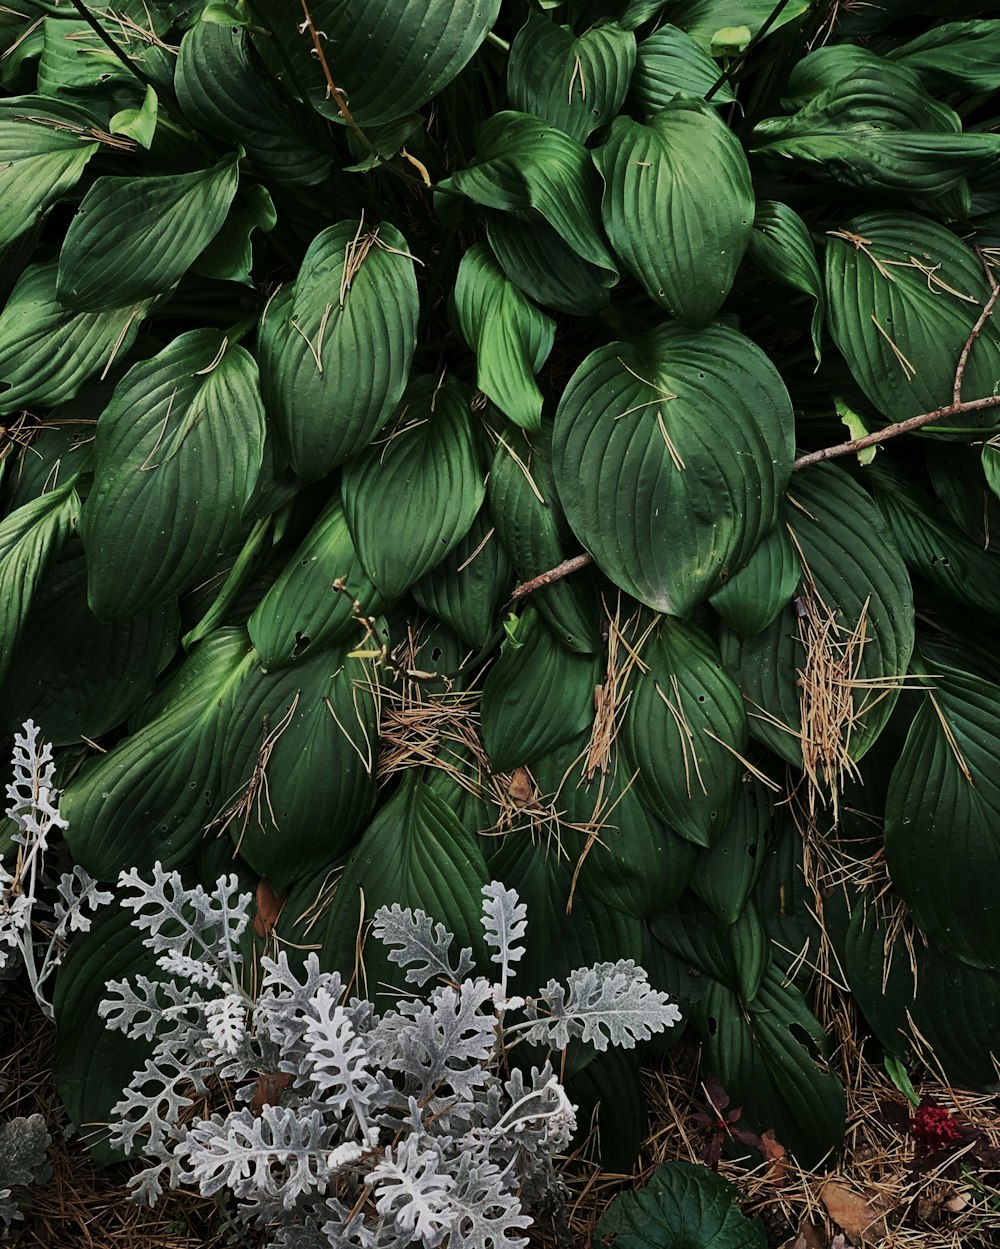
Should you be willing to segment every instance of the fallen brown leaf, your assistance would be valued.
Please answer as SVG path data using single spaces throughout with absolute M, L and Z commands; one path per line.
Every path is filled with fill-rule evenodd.
M 820 1190 L 819 1195 L 831 1219 L 840 1226 L 850 1238 L 876 1244 L 888 1234 L 886 1216 L 892 1208 L 891 1203 L 876 1195 L 868 1196 L 837 1180 L 828 1180 Z

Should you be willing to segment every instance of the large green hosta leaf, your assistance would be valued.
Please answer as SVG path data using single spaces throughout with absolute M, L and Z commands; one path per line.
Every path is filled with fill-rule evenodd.
M 325 967 L 338 970 L 348 979 L 356 969 L 359 933 L 380 906 L 394 904 L 421 909 L 455 935 L 454 949 L 472 948 L 484 972 L 486 966 L 481 920 L 481 887 L 491 878 L 474 833 L 464 828 L 452 811 L 420 777 L 418 768 L 405 772 L 399 790 L 381 806 L 350 857 L 328 912 L 314 931 L 313 939 L 322 941 L 321 959 Z M 365 946 L 356 991 L 374 1001 L 384 999 L 386 985 L 403 986 L 404 971 L 388 961 L 385 949 L 373 939 Z
M 537 115 L 581 142 L 617 115 L 625 99 L 636 57 L 635 35 L 613 22 L 595 26 L 577 38 L 567 26 L 559 26 L 543 16 L 529 11 L 528 20 L 513 40 L 507 66 L 507 91 L 513 108 Z
M 512 565 L 492 523 L 488 508 L 483 506 L 468 533 L 435 569 L 412 587 L 413 596 L 422 608 L 445 623 L 470 646 L 478 650 L 486 647 L 497 628 L 498 615 L 513 586 Z
M 423 377 L 416 380 L 404 396 L 401 413 L 384 444 L 370 449 L 345 468 L 341 486 L 345 513 L 360 560 L 386 599 L 398 598 L 447 556 L 470 529 L 486 492 L 470 407 L 472 392 L 455 381 Z
M 750 236 L 754 214 L 754 198 L 745 153 L 735 136 L 707 103 L 679 98 L 643 124 L 624 117 L 615 120 L 605 143 L 593 153 L 605 185 L 602 207 L 603 221 L 616 253 L 654 301 L 678 319 L 697 326 L 707 325 L 727 297 Z
M 1000 20 L 970 20 L 934 24 L 928 30 L 909 41 L 886 50 L 885 55 L 896 63 L 916 72 L 929 90 L 940 92 L 993 92 L 1000 86 Z
M 590 264 L 614 274 L 615 266 L 604 239 L 598 211 L 600 188 L 586 149 L 581 144 L 539 117 L 507 110 L 492 116 L 476 133 L 476 164 L 458 172 L 442 185 L 452 187 L 484 207 L 507 211 L 536 210 L 575 253 Z
M 557 500 L 550 463 L 541 444 L 531 445 L 523 435 L 507 433 L 499 442 L 487 482 L 490 508 L 500 540 L 521 582 L 550 570 L 574 553 L 576 544 Z M 533 593 L 532 601 L 561 641 L 575 650 L 594 652 L 597 648 L 597 615 L 593 598 L 578 578 L 558 581 Z
M 575 253 L 545 221 L 527 220 L 518 215 L 486 210 L 487 234 L 491 248 L 506 276 L 529 298 L 546 307 L 580 316 L 596 314 L 606 308 L 610 301 L 609 287 L 617 281 L 617 275 L 588 263 Z
M 886 856 L 892 881 L 915 922 L 949 953 L 974 967 L 1000 970 L 1000 915 L 995 904 L 997 880 L 1000 874 L 1000 686 L 935 662 L 932 673 L 925 678 L 926 693 L 911 726 L 899 761 L 894 770 L 886 802 L 885 823 Z
M 791 404 L 778 373 L 759 348 L 734 330 L 717 326 L 697 332 L 669 324 L 633 342 L 616 342 L 589 355 L 569 381 L 557 411 L 553 436 L 553 465 L 559 496 L 574 532 L 613 582 L 658 611 L 683 616 L 743 566 L 777 519 L 781 493 L 790 475 L 793 446 Z
M 641 647 L 639 670 L 630 679 L 631 696 L 623 722 L 621 744 L 630 771 L 637 772 L 636 784 L 644 801 L 670 827 L 699 846 L 710 846 L 727 821 L 735 801 L 743 765 L 738 757 L 746 748 L 747 721 L 739 690 L 723 668 L 715 649 L 703 633 L 678 621 L 662 619 Z
M 248 631 L 265 670 L 283 665 L 306 654 L 309 650 L 335 644 L 348 639 L 362 641 L 364 634 L 361 622 L 383 608 L 383 598 L 363 568 L 353 542 L 341 502 L 338 498 L 322 513 L 257 606 L 248 623 Z
M 35 594 L 49 566 L 56 557 L 69 536 L 81 503 L 71 482 L 24 505 L 7 516 L 0 525 L 0 687 L 6 678 Z M 53 677 L 59 669 L 52 669 Z
M 331 157 L 310 141 L 300 118 L 289 103 L 259 71 L 249 54 L 247 34 L 238 27 L 216 21 L 200 21 L 190 28 L 182 39 L 175 80 L 177 98 L 187 118 L 204 132 L 243 147 L 264 178 L 277 186 L 307 186 L 322 182 L 331 169 Z
M 789 494 L 788 525 L 810 581 L 803 583 L 833 614 L 831 659 L 843 655 L 841 648 L 864 620 L 864 645 L 854 658 L 857 664 L 851 698 L 850 757 L 858 761 L 877 738 L 888 719 L 897 696 L 893 687 L 906 673 L 914 638 L 914 614 L 910 581 L 882 516 L 868 494 L 838 466 L 819 465 L 795 477 Z M 804 620 L 791 604 L 762 633 L 742 641 L 727 630 L 721 638 L 721 654 L 751 707 L 750 732 L 788 762 L 802 765 L 800 699 L 803 689 L 796 682 L 807 661 L 801 639 Z
M 542 756 L 578 735 L 593 719 L 593 696 L 598 674 L 595 660 L 564 648 L 554 636 L 533 606 L 527 608 L 485 681 L 482 699 L 482 736 L 495 772 L 505 772 Z
M 219 231 L 235 195 L 238 182 L 237 160 L 229 157 L 216 166 L 191 173 L 149 177 L 101 177 L 90 187 L 67 231 L 60 254 L 57 287 L 59 301 L 77 311 L 98 311 L 149 298 L 170 290 Z
M 821 276 L 812 239 L 805 223 L 790 207 L 777 201 L 758 201 L 753 230 L 749 243 L 749 254 L 752 260 L 771 277 L 785 285 L 808 294 L 816 301 L 811 324 L 811 335 L 818 362 L 820 358 L 820 339 L 825 300 Z
M 87 163 L 100 146 L 94 132 L 101 124 L 83 109 L 38 97 L 13 97 L 0 102 L 0 249 L 29 230 L 51 205 L 75 185 Z
M 647 119 L 667 106 L 678 96 L 703 98 L 720 79 L 720 68 L 707 52 L 689 36 L 675 26 L 668 24 L 660 27 L 639 44 L 635 71 L 632 83 L 632 96 Z M 712 97 L 715 106 L 732 103 L 735 98 L 731 85 L 726 81 Z
M 90 605 L 97 616 L 106 619 L 131 615 L 171 598 L 192 584 L 239 535 L 243 508 L 255 484 L 263 455 L 264 421 L 256 363 L 246 351 L 212 330 L 195 330 L 181 336 L 150 361 L 135 365 L 120 383 L 98 423 L 94 484 L 82 511 L 80 529 L 87 553 Z
M 363 449 L 386 422 L 405 390 L 415 345 L 419 306 L 413 262 L 404 237 L 388 223 L 366 228 L 363 222 L 349 220 L 330 227 L 317 234 L 305 255 L 296 284 L 273 299 L 261 323 L 260 354 L 268 411 L 279 431 L 293 468 L 305 481 L 322 477 Z
M 484 245 L 477 244 L 463 257 L 455 284 L 455 310 L 462 335 L 477 357 L 477 386 L 515 423 L 531 431 L 540 427 L 543 397 L 534 377 L 552 351 L 555 323 L 531 304 L 511 281 L 507 279 Z
M 989 1090 L 996 1084 L 995 1050 L 1000 1029 L 1000 974 L 971 967 L 921 939 L 905 940 L 911 934 L 889 925 L 881 903 L 867 896 L 855 905 L 841 953 L 847 980 L 858 1006 L 882 1044 L 891 1053 L 903 1058 L 910 1049 L 926 1057 L 928 1049 L 950 1083 Z
M 691 883 L 692 890 L 722 923 L 731 925 L 739 918 L 764 865 L 765 840 L 773 821 L 773 798 L 759 781 L 743 779 L 738 790 L 736 804 L 728 821 L 721 830 L 712 848 L 700 854 Z
M 376 798 L 375 769 L 377 758 L 378 714 L 370 667 L 344 649 L 317 652 L 294 667 L 271 675 L 252 670 L 234 697 L 221 745 L 221 791 L 225 799 L 224 821 L 242 859 L 277 888 L 342 856 L 356 837 Z
M 334 82 L 346 98 L 354 121 L 361 126 L 384 124 L 414 112 L 444 88 L 465 67 L 496 21 L 501 0 L 349 0 L 311 0 L 309 10 Z M 314 55 L 308 33 L 302 28 L 303 10 L 297 0 L 268 4 L 269 15 L 298 75 L 306 82 L 311 103 L 327 117 L 340 118 L 340 112 Z
M 770 34 L 805 13 L 809 7 L 809 0 L 791 0 L 779 8 L 777 0 L 680 0 L 670 8 L 670 18 L 673 23 L 688 34 L 707 51 L 720 44 L 717 36 L 740 27 L 746 27 L 748 34 L 746 38 L 757 35 L 766 22 Z
M 126 866 L 135 866 L 145 872 L 157 859 L 167 868 L 185 863 L 194 856 L 207 825 L 225 795 L 220 792 L 219 746 L 239 688 L 253 668 L 255 659 L 242 629 L 220 630 L 198 645 L 158 701 L 156 712 L 150 720 L 96 760 L 66 787 L 61 799 L 61 812 L 70 823 L 65 837 L 75 860 L 101 880 L 113 881 Z
M 801 577 L 801 567 L 790 538 L 786 524 L 780 521 L 755 550 L 746 565 L 711 596 L 710 602 L 730 627 L 744 638 L 752 637 L 767 627 L 790 601 Z
M 155 678 L 175 654 L 179 625 L 178 613 L 171 602 L 124 621 L 98 622 L 86 604 L 86 563 L 78 546 L 46 575 L 33 602 L 10 671 L 0 687 L 0 720 L 10 733 L 30 717 L 43 726 L 46 739 L 56 744 L 78 743 L 81 737 L 96 738 L 117 726 L 151 694 Z
M 613 749 L 605 770 L 596 765 L 588 778 L 589 736 L 576 739 L 532 765 L 531 772 L 541 792 L 541 805 L 559 813 L 559 837 L 574 874 L 577 892 L 589 894 L 614 909 L 642 919 L 676 902 L 687 886 L 699 856 L 693 844 L 662 824 L 640 800 L 633 776 L 620 751 Z
M 990 292 L 976 255 L 943 226 L 909 213 L 872 214 L 855 218 L 828 234 L 825 279 L 830 333 L 866 396 L 885 417 L 896 422 L 952 402 L 955 371 L 963 348 Z M 968 400 L 992 395 L 1000 369 L 1000 334 L 988 323 L 972 348 L 963 379 L 962 398 Z
M 151 300 L 100 312 L 75 312 L 64 307 L 56 297 L 57 261 L 29 266 L 19 278 L 0 316 L 0 381 L 9 387 L 0 394 L 0 414 L 23 408 L 59 404 L 72 399 L 96 372 L 109 369 L 118 355 L 125 356 L 134 341 Z

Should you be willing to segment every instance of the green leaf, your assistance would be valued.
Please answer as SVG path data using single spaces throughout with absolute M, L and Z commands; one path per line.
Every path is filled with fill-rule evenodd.
M 319 517 L 251 615 L 247 628 L 265 671 L 285 665 L 314 649 L 325 648 L 353 638 L 360 642 L 364 636 L 362 621 L 380 611 L 385 601 L 364 570 L 354 546 L 340 499 L 335 499 Z
M 1000 558 L 953 524 L 942 506 L 900 469 L 882 462 L 870 468 L 868 475 L 876 490 L 876 498 L 906 566 L 937 593 L 962 605 L 991 612 L 1000 612 Z M 966 489 L 971 490 L 974 479 L 968 479 Z
M 829 331 L 866 396 L 887 419 L 897 422 L 952 402 L 955 371 L 964 346 L 990 292 L 977 257 L 946 228 L 912 213 L 862 215 L 828 236 L 825 277 Z M 961 396 L 966 400 L 993 395 L 996 376 L 1000 376 L 1000 334 L 988 323 L 971 349 L 964 375 Z
M 767 22 L 769 35 L 804 14 L 809 9 L 809 0 L 791 0 L 779 10 L 779 0 L 679 0 L 671 9 L 670 15 L 673 23 L 686 32 L 708 53 L 718 33 L 726 28 L 747 27 L 754 37 Z
M 404 393 L 415 348 L 419 305 L 413 263 L 404 238 L 393 226 L 384 223 L 367 229 L 361 221 L 345 221 L 319 232 L 305 255 L 296 284 L 275 296 L 261 321 L 260 358 L 268 411 L 283 440 L 293 469 L 307 482 L 322 477 L 363 449 L 384 425 Z
M 697 629 L 665 617 L 655 624 L 652 634 L 641 645 L 641 669 L 631 677 L 631 695 L 621 731 L 621 745 L 630 772 L 637 772 L 636 784 L 643 801 L 670 827 L 699 846 L 710 846 L 726 824 L 736 800 L 743 765 L 739 756 L 746 750 L 747 720 L 739 690 L 723 667 L 711 642 Z
M 645 1186 L 616 1196 L 599 1221 L 596 1242 L 617 1249 L 728 1249 L 765 1249 L 767 1241 L 761 1226 L 746 1219 L 739 1210 L 739 1193 L 721 1177 L 705 1167 L 683 1162 L 660 1164 Z
M 764 630 L 790 602 L 801 577 L 801 567 L 785 524 L 780 523 L 762 541 L 743 568 L 710 597 L 711 604 L 730 627 L 742 637 L 749 638 Z
M 65 544 L 80 508 L 80 500 L 71 482 L 13 510 L 0 524 L 0 688 L 5 683 L 35 595 L 48 568 Z
M 740 784 L 732 814 L 720 832 L 714 845 L 699 856 L 691 882 L 691 889 L 723 924 L 731 925 L 739 918 L 763 867 L 766 837 L 773 821 L 773 800 L 766 789 L 758 780 L 743 780 Z
M 525 829 L 514 828 L 505 834 L 489 865 L 490 874 L 515 890 L 527 908 L 528 933 L 524 958 L 517 963 L 514 993 L 532 994 L 551 979 L 564 981 L 571 971 L 598 963 L 632 958 L 639 964 L 642 954 L 642 928 L 638 919 L 611 908 L 589 893 L 572 891 L 572 862 L 564 858 L 556 842 L 548 844 Z
M 333 166 L 330 155 L 310 139 L 309 128 L 289 98 L 281 93 L 251 60 L 247 31 L 236 26 L 201 20 L 189 28 L 181 42 L 175 78 L 176 95 L 187 119 L 210 137 L 243 147 L 265 181 L 276 186 L 312 186 L 324 181 Z
M 910 934 L 891 927 L 883 905 L 868 896 L 855 905 L 841 953 L 848 984 L 860 1010 L 890 1055 L 903 1055 L 908 1050 L 931 1055 L 948 1081 L 956 1086 L 989 1089 L 997 1082 L 993 1051 L 1000 1026 L 1000 974 L 972 968 L 942 952 L 935 944 L 920 940 L 907 940 Z
M 359 931 L 380 906 L 398 903 L 403 907 L 419 908 L 455 935 L 455 949 L 470 947 L 485 970 L 486 963 L 481 921 L 481 888 L 491 878 L 474 834 L 463 827 L 449 807 L 420 779 L 416 768 L 407 771 L 397 792 L 380 807 L 349 859 L 331 906 L 313 939 L 320 939 L 322 966 L 340 971 L 346 978 L 355 973 Z M 371 940 L 365 946 L 355 992 L 374 1000 L 376 993 L 384 994 L 386 985 L 402 985 L 403 972 L 388 960 L 383 946 Z
M 174 604 L 162 605 L 138 616 L 108 624 L 98 621 L 86 606 L 86 563 L 79 548 L 58 563 L 44 578 L 33 601 L 10 670 L 0 689 L 0 720 L 11 734 L 30 716 L 43 726 L 46 739 L 57 745 L 79 742 L 82 737 L 96 739 L 123 722 L 152 692 L 155 679 L 174 655 L 180 623 Z M 59 673 L 59 681 L 52 681 L 52 673 Z
M 454 380 L 417 377 L 404 395 L 399 416 L 383 445 L 371 448 L 344 469 L 342 495 L 346 517 L 361 563 L 386 599 L 400 598 L 412 584 L 441 562 L 468 532 L 484 499 L 485 486 L 470 408 L 472 393 Z
M 137 86 L 136 76 L 106 44 L 88 22 L 81 20 L 75 15 L 66 18 L 47 16 L 43 22 L 44 36 L 38 67 L 38 92 L 47 97 L 57 97 L 65 93 L 85 92 L 116 100 L 120 91 Z M 137 67 L 137 72 L 153 79 L 159 88 L 169 87 L 173 69 L 172 49 L 155 36 L 149 7 L 135 6 L 130 21 L 115 23 L 113 38 L 120 52 Z
M 135 365 L 120 383 L 98 423 L 94 484 L 81 513 L 80 531 L 87 551 L 90 605 L 96 616 L 106 619 L 131 615 L 167 600 L 190 586 L 241 533 L 243 507 L 252 492 L 263 456 L 264 420 L 256 363 L 247 352 L 212 330 L 195 330 L 181 336 L 151 360 Z
M 816 301 L 810 331 L 818 364 L 821 356 L 821 333 L 825 304 L 822 280 L 810 232 L 800 217 L 789 206 L 776 201 L 764 200 L 758 202 L 753 231 L 750 237 L 748 251 L 753 262 L 771 277 L 784 285 L 806 293 Z
M 530 445 L 525 437 L 507 435 L 500 438 L 487 483 L 489 503 L 498 536 L 521 582 L 550 570 L 576 551 L 576 545 L 557 499 L 549 460 L 539 440 Z M 541 613 L 559 640 L 572 649 L 592 653 L 598 649 L 597 618 L 593 596 L 578 578 L 560 580 L 533 593 L 532 604 Z
M 1000 783 L 995 762 L 1000 750 L 1000 686 L 938 663 L 923 683 L 928 691 L 911 725 L 899 762 L 894 770 L 886 802 L 885 837 L 887 863 L 894 886 L 917 925 L 950 954 L 973 967 L 1000 970 L 1000 917 L 995 906 L 995 886 L 1000 870 Z
M 613 749 L 605 770 L 589 765 L 590 737 L 577 738 L 536 762 L 530 769 L 541 791 L 540 806 L 559 813 L 559 834 L 573 870 L 576 891 L 591 895 L 614 909 L 641 919 L 675 903 L 688 884 L 699 855 L 692 843 L 663 825 L 641 802 L 632 775 L 620 751 Z
M 675 26 L 666 24 L 639 43 L 635 71 L 632 82 L 632 96 L 647 120 L 667 106 L 678 96 L 704 98 L 720 77 L 719 67 L 704 48 Z M 716 106 L 734 102 L 735 94 L 727 81 L 713 94 L 712 101 Z
M 419 109 L 455 78 L 468 63 L 496 22 L 501 0 L 389 0 L 376 4 L 358 3 L 354 0 L 311 0 L 310 13 L 335 82 L 349 104 L 352 117 L 359 126 L 384 124 Z M 298 74 L 308 85 L 309 98 L 318 111 L 335 120 L 341 116 L 335 100 L 330 98 L 327 82 L 312 52 L 309 34 L 301 29 L 303 11 L 296 1 L 268 5 L 279 36 Z
M 453 188 L 484 207 L 508 211 L 536 210 L 576 254 L 586 261 L 615 275 L 616 269 L 603 237 L 598 210 L 600 187 L 587 152 L 583 145 L 538 117 L 506 110 L 491 117 L 476 132 L 477 163 L 453 175 L 440 186 Z
M 906 43 L 887 49 L 885 55 L 894 62 L 916 72 L 929 90 L 940 93 L 957 92 L 993 92 L 1000 86 L 1000 20 L 971 20 L 962 22 L 935 23 L 926 31 Z
M 528 19 L 513 40 L 507 63 L 507 90 L 510 103 L 518 111 L 537 115 L 580 142 L 617 115 L 625 99 L 636 58 L 635 35 L 613 22 L 595 26 L 577 38 L 569 27 L 558 25 L 538 14 L 529 11 Z
M 19 278 L 0 317 L 0 378 L 9 388 L 0 394 L 0 414 L 23 408 L 60 404 L 74 397 L 93 375 L 103 369 L 102 378 L 119 354 L 125 356 L 134 341 L 152 300 L 100 312 L 75 312 L 65 308 L 56 297 L 57 261 L 29 266 Z
M 806 103 L 794 116 L 764 120 L 755 127 L 753 152 L 806 166 L 809 172 L 861 190 L 901 195 L 908 201 L 916 197 L 937 197 L 957 186 L 963 178 L 981 168 L 994 165 L 1000 152 L 1000 135 L 961 132 L 961 121 L 955 112 L 929 97 L 913 72 L 888 62 L 859 66 L 849 78 L 836 83 Z
M 468 533 L 436 568 L 412 587 L 413 596 L 422 608 L 444 622 L 470 646 L 478 650 L 485 648 L 495 632 L 496 622 L 513 586 L 513 569 L 494 527 L 488 508 L 483 506 Z
M 523 220 L 516 215 L 486 210 L 487 235 L 492 251 L 508 279 L 532 300 L 547 307 L 579 316 L 593 315 L 608 307 L 610 300 L 609 287 L 618 279 L 608 271 L 589 264 L 577 255 L 546 222 L 539 220 Z
M 581 1069 L 571 1074 L 566 1082 L 567 1092 L 577 1109 L 578 1137 L 581 1141 L 593 1131 L 598 1148 L 598 1159 L 603 1170 L 619 1174 L 630 1174 L 648 1132 L 649 1116 L 643 1085 L 639 1054 L 616 1047 L 591 1057 Z
M 534 607 L 528 606 L 521 617 L 515 635 L 516 645 L 505 644 L 499 659 L 486 678 L 482 696 L 482 737 L 495 772 L 505 772 L 545 755 L 589 727 L 593 717 L 593 698 L 597 675 L 597 664 L 589 657 L 566 649 L 556 640 Z
M 554 339 L 555 323 L 534 307 L 505 276 L 484 245 L 477 244 L 465 254 L 460 265 L 454 292 L 456 314 L 462 335 L 477 357 L 477 386 L 515 423 L 530 430 L 539 429 L 543 398 L 534 376 L 548 358 Z
M 145 872 L 158 859 L 166 869 L 188 862 L 197 850 L 205 828 L 222 799 L 219 746 L 238 688 L 255 664 L 243 629 L 220 630 L 194 648 L 162 697 L 153 717 L 89 766 L 67 786 L 60 800 L 61 813 L 70 822 L 65 836 L 74 859 L 102 881 L 114 881 L 127 863 Z
M 271 675 L 252 670 L 232 702 L 221 746 L 221 791 L 228 801 L 221 818 L 243 860 L 277 889 L 341 856 L 355 840 L 374 805 L 378 712 L 370 665 L 351 656 L 346 649 L 316 652 L 294 667 Z
M 703 1037 L 702 1068 L 717 1075 L 735 1105 L 742 1105 L 748 1118 L 761 1129 L 773 1127 L 776 1137 L 804 1167 L 815 1166 L 842 1142 L 845 1122 L 845 1095 L 839 1080 L 825 1062 L 830 1050 L 829 1038 L 797 989 L 785 983 L 783 973 L 773 964 L 765 974 L 756 998 L 746 1005 L 734 992 L 712 980 L 696 1010 L 696 1024 Z
M 59 1096 L 72 1124 L 79 1129 L 98 1166 L 121 1160 L 121 1153 L 108 1145 L 108 1120 L 136 1070 L 141 1070 L 152 1049 L 149 1043 L 110 1031 L 98 1014 L 98 1006 L 107 996 L 107 981 L 143 975 L 155 980 L 164 975 L 156 966 L 156 955 L 143 943 L 143 934 L 131 925 L 133 914 L 121 906 L 101 908 L 94 917 L 89 931 L 75 934 L 62 958 L 56 977 L 53 1002 L 57 1025 L 52 1070 Z
M 604 573 L 627 592 L 657 610 L 683 616 L 744 564 L 778 519 L 781 493 L 792 470 L 792 418 L 790 401 L 778 373 L 759 348 L 734 330 L 716 326 L 697 332 L 669 324 L 633 342 L 616 342 L 589 355 L 567 384 L 556 415 L 553 436 L 553 465 L 559 496 L 573 530 Z
M 158 101 L 155 89 L 150 85 L 146 89 L 142 105 L 136 108 L 129 108 L 121 110 L 112 116 L 108 128 L 112 134 L 120 134 L 133 139 L 147 150 L 151 147 L 158 119 Z
M 26 95 L 0 101 L 0 248 L 4 247 L 31 229 L 43 216 L 46 210 L 75 186 L 88 162 L 100 146 L 95 134 L 101 124 L 89 113 L 77 106 Z
M 707 103 L 679 98 L 643 124 L 621 116 L 612 125 L 607 141 L 592 154 L 606 186 L 601 206 L 604 223 L 616 253 L 655 303 L 682 321 L 701 327 L 711 321 L 727 297 L 752 231 L 754 199 L 746 158 L 738 140 Z M 691 169 L 699 169 L 698 179 L 691 180 Z
M 889 531 L 871 497 L 842 470 L 826 463 L 795 476 L 791 491 L 788 524 L 803 566 L 804 593 L 810 593 L 832 613 L 827 643 L 831 662 L 851 655 L 858 666 L 851 678 L 856 682 L 839 736 L 857 762 L 875 741 L 887 721 L 899 690 L 893 688 L 906 673 L 915 635 L 911 585 Z M 804 688 L 796 683 L 807 662 L 802 640 L 809 627 L 793 603 L 762 632 L 743 641 L 725 630 L 720 640 L 723 659 L 755 712 L 749 723 L 751 734 L 796 767 L 802 765 L 800 700 Z M 847 643 L 864 619 L 865 643 L 855 654 Z
M 100 177 L 91 185 L 66 233 L 60 254 L 57 289 L 60 302 L 75 310 L 96 311 L 142 300 L 170 290 L 220 230 L 235 195 L 238 181 L 237 158 L 228 158 L 211 168 L 184 174 L 150 177 Z
M 192 271 L 201 276 L 253 286 L 251 271 L 253 258 L 252 235 L 257 228 L 267 234 L 276 226 L 277 214 L 270 193 L 261 185 L 251 184 L 239 189 L 228 215 L 219 232 L 194 263 Z

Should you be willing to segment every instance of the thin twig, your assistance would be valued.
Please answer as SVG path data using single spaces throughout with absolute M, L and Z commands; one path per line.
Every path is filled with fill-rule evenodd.
M 532 578 L 516 587 L 511 596 L 512 601 L 517 601 L 542 588 L 579 570 L 593 562 L 593 557 L 588 552 L 563 561 L 559 565 Z
M 316 28 L 306 0 L 300 0 L 305 20 L 302 27 L 309 32 L 317 58 L 320 64 L 326 82 L 328 97 L 333 99 L 343 119 L 369 151 L 375 151 L 374 147 L 359 126 L 348 107 L 344 93 L 334 82 L 323 48 L 319 33 Z

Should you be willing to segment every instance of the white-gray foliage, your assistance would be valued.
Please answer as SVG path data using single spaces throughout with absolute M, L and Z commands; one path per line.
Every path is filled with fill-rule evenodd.
M 50 1020 L 53 1011 L 43 987 L 60 962 L 70 933 L 88 931 L 92 920 L 87 912 L 112 901 L 112 893 L 100 890 L 97 883 L 80 865 L 73 865 L 69 871 L 57 872 L 58 858 L 67 856 L 58 836 L 68 825 L 59 813 L 54 763 L 50 744 L 41 742 L 39 728 L 29 719 L 15 738 L 12 760 L 13 779 L 6 787 L 7 814 L 18 827 L 12 838 L 19 849 L 7 864 L 0 859 L 0 978 L 23 968 L 38 1004 Z
M 43 1182 L 51 1175 L 51 1167 L 46 1160 L 50 1139 L 42 1114 L 20 1116 L 0 1124 L 0 1228 L 9 1227 L 11 1223 L 23 1217 L 12 1196 L 12 1188 Z
M 561 1050 L 574 1037 L 603 1050 L 610 1044 L 630 1046 L 677 1021 L 678 1012 L 632 962 L 606 963 L 571 973 L 565 986 L 553 981 L 533 997 L 509 997 L 508 984 L 524 951 L 526 913 L 515 892 L 494 881 L 483 889 L 483 926 L 499 980 L 474 975 L 471 950 L 453 951 L 454 937 L 421 911 L 392 906 L 377 911 L 373 929 L 412 984 L 432 988 L 379 1014 L 371 1002 L 350 997 L 340 974 L 323 971 L 313 952 L 294 970 L 285 951 L 262 961 L 254 996 L 241 983 L 238 939 L 249 923 L 251 897 L 238 891 L 235 877 L 221 879 L 212 891 L 186 887 L 179 874 L 156 866 L 151 881 L 126 871 L 119 881 L 146 944 L 155 952 L 162 979 L 111 982 L 100 1010 L 108 1026 L 153 1042 L 153 1055 L 135 1075 L 112 1114 L 112 1141 L 145 1155 L 150 1165 L 133 1183 L 136 1197 L 152 1204 L 165 1186 L 193 1185 L 206 1195 L 228 1192 L 242 1217 L 268 1229 L 272 1249 L 406 1249 L 519 1249 L 531 1224 L 530 1204 L 561 1192 L 554 1159 L 571 1143 L 576 1113 L 549 1061 L 527 1072 L 507 1066 L 510 1051 L 521 1039 Z M 195 1114 L 195 1098 L 209 1109 Z

